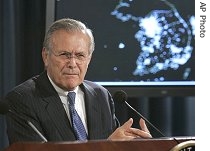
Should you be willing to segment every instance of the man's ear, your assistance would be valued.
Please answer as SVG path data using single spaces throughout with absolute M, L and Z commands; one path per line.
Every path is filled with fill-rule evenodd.
M 49 53 L 47 49 L 44 47 L 42 49 L 42 57 L 45 67 L 49 66 L 48 65 L 48 57 Z

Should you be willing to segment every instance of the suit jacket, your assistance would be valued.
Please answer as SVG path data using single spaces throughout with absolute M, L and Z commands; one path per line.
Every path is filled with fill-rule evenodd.
M 74 133 L 62 103 L 59 96 L 50 82 L 45 71 L 39 75 L 28 80 L 21 84 L 16 87 L 10 92 L 5 97 L 9 105 L 10 109 L 16 113 L 16 115 L 8 114 L 7 119 L 7 130 L 9 142 L 11 144 L 18 141 L 42 141 L 38 134 L 28 125 L 27 120 L 33 123 L 36 127 L 44 136 L 49 141 L 74 141 L 75 137 Z M 116 128 L 120 124 L 115 116 L 114 103 L 112 98 L 109 92 L 105 88 L 94 83 L 90 81 L 85 80 L 80 86 L 83 91 L 85 95 L 85 102 L 87 119 L 88 131 L 88 139 L 92 140 L 95 139 L 106 139 Z

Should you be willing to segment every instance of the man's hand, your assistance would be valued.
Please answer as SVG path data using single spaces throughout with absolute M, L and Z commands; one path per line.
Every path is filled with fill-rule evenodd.
M 146 125 L 144 120 L 142 119 L 140 119 L 139 124 L 141 128 L 141 130 L 136 128 L 133 128 L 131 127 L 133 123 L 133 119 L 131 118 L 126 122 L 122 125 L 123 126 L 117 128 L 109 137 L 108 140 L 129 140 L 137 138 L 152 138 L 152 137 Z

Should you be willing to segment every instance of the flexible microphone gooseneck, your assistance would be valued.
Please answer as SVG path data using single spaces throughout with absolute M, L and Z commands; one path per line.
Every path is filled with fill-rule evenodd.
M 154 129 L 163 137 L 166 137 L 162 132 L 149 121 L 141 114 L 130 105 L 127 101 L 127 94 L 122 90 L 120 90 L 116 92 L 115 93 L 113 96 L 114 101 L 121 103 L 124 103 L 131 109 L 140 117 L 143 119 Z M 177 139 L 173 137 L 173 140 L 176 141 L 177 145 L 178 144 L 180 143 Z
M 140 117 L 143 119 L 153 128 L 163 137 L 165 137 L 165 135 L 156 127 L 149 121 L 141 114 L 130 105 L 127 101 L 127 94 L 122 90 L 115 92 L 114 96 L 113 94 L 113 99 L 117 102 L 124 103 L 131 109 Z
M 35 126 L 33 123 L 28 120 L 25 119 L 21 116 L 10 109 L 9 108 L 8 104 L 4 103 L 5 102 L 0 101 L 0 114 L 7 115 L 5 114 L 10 114 L 12 116 L 18 117 L 20 119 L 26 122 L 37 134 L 44 142 L 48 142 L 47 140 Z

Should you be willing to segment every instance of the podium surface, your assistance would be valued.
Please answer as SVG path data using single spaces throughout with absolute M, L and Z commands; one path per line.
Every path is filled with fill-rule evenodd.
M 180 143 L 191 140 L 195 140 L 194 137 L 181 138 L 177 138 L 173 137 L 175 138 L 170 138 L 150 139 L 136 139 L 129 141 L 116 141 L 102 140 L 98 140 L 82 142 L 47 142 L 43 143 L 37 142 L 21 142 L 15 143 L 8 147 L 5 151 L 136 151 L 134 150 L 141 151 L 169 151 L 175 146 L 179 143 Z

